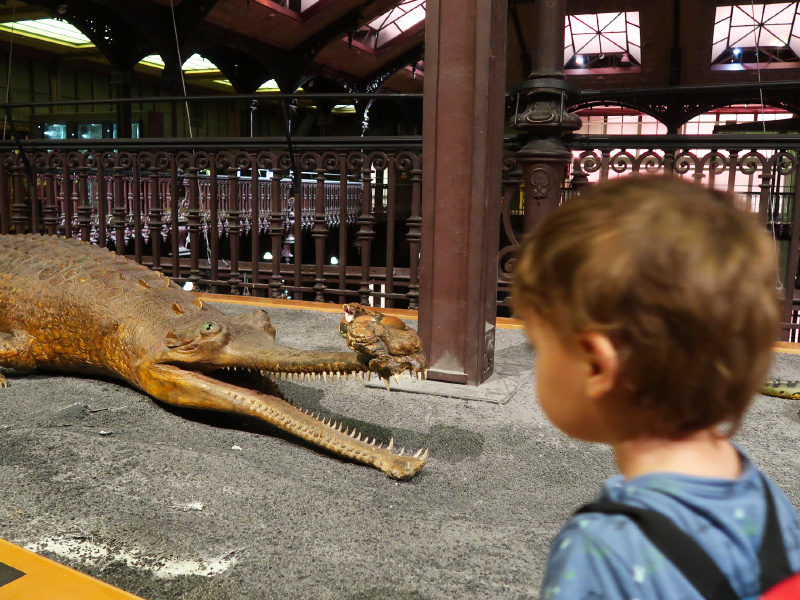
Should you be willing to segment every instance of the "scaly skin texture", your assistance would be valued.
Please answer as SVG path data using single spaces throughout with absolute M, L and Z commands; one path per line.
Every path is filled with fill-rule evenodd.
M 800 399 L 800 381 L 796 380 L 790 380 L 774 379 L 766 382 L 759 390 L 761 394 L 788 399 Z
M 251 415 L 336 454 L 375 467 L 396 479 L 410 478 L 424 466 L 428 451 L 413 454 L 395 453 L 392 439 L 386 448 L 332 421 L 309 414 L 263 389 L 276 387 L 265 380 L 253 389 L 244 386 L 235 371 L 249 371 L 267 378 L 311 379 L 358 376 L 373 372 L 384 378 L 409 372 L 419 378 L 427 367 L 418 335 L 401 322 L 355 304 L 345 306 L 346 320 L 340 331 L 354 352 L 327 352 L 303 351 L 278 344 L 267 313 L 261 310 L 230 317 L 185 291 L 161 274 L 100 248 L 75 240 L 44 236 L 0 235 L 0 367 L 20 371 L 44 369 L 115 377 L 170 405 Z M 361 317 L 348 321 L 348 315 L 358 312 Z M 8 383 L 0 373 L 0 388 Z

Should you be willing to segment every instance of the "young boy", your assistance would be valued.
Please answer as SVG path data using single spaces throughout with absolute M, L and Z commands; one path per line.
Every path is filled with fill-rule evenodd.
M 611 445 L 621 475 L 610 478 L 603 488 L 599 499 L 657 511 L 691 537 L 718 567 L 740 599 L 756 598 L 763 592 L 759 559 L 768 506 L 765 486 L 771 490 L 790 571 L 800 571 L 800 526 L 795 510 L 780 489 L 757 469 L 729 438 L 735 432 L 754 393 L 766 377 L 779 324 L 774 247 L 752 217 L 735 209 L 728 197 L 673 178 L 631 177 L 594 187 L 557 209 L 521 247 L 513 288 L 514 303 L 535 349 L 539 403 L 552 423 L 572 438 Z M 700 600 L 703 596 L 627 515 L 590 512 L 573 517 L 552 543 L 542 590 L 544 600 L 638 599 Z

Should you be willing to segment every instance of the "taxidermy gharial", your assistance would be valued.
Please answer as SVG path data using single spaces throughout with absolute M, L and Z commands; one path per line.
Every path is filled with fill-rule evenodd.
M 427 365 L 417 333 L 398 320 L 357 304 L 347 305 L 339 330 L 352 352 L 302 351 L 275 342 L 275 331 L 266 312 L 258 310 L 234 316 L 223 314 L 163 275 L 97 246 L 71 239 L 34 235 L 0 235 L 0 367 L 13 373 L 41 369 L 115 377 L 169 405 L 233 413 L 255 417 L 337 455 L 372 466 L 397 479 L 413 477 L 426 463 L 427 450 L 409 454 L 395 448 L 391 439 L 386 447 L 338 423 L 298 408 L 281 398 L 274 379 L 313 380 L 358 377 L 374 372 L 388 382 L 389 376 L 424 376 Z M 0 388 L 8 384 L 0 372 Z

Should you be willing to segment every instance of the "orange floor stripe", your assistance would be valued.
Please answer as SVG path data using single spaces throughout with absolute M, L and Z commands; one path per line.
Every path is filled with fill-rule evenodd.
M 341 313 L 342 309 L 340 304 L 293 300 L 265 298 L 246 296 L 235 296 L 223 294 L 197 293 L 204 301 L 245 305 L 254 306 L 309 310 L 331 313 Z M 416 310 L 389 308 L 381 308 L 381 313 L 402 318 L 416 320 L 418 316 Z M 498 317 L 497 322 L 497 327 L 503 329 L 523 329 L 523 323 L 518 319 Z
M 40 599 L 67 600 L 142 600 L 137 597 L 117 588 L 12 544 L 4 540 L 0 540 L 0 600 L 36 600 Z

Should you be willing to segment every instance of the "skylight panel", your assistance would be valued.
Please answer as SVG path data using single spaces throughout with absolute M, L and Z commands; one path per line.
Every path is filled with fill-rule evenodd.
M 270 79 L 259 86 L 256 90 L 256 92 L 261 93 L 276 92 L 280 92 L 280 89 L 275 79 Z M 213 84 L 214 83 L 226 86 L 233 87 L 232 83 L 227 79 L 217 79 L 213 80 Z M 303 88 L 298 88 L 298 91 L 303 91 Z
M 207 73 L 220 71 L 216 65 L 212 62 L 204 58 L 198 54 L 193 54 L 184 61 L 182 68 L 183 72 L 200 73 Z M 143 58 L 139 63 L 152 67 L 163 69 L 165 65 L 161 56 L 157 55 L 150 55 Z
M 14 34 L 37 39 L 57 44 L 78 48 L 90 47 L 93 45 L 90 39 L 84 35 L 81 31 L 69 23 L 56 19 L 19 20 L 15 23 L 10 22 L 0 23 L 0 30 L 11 32 L 13 27 Z
M 423 22 L 426 14 L 426 0 L 403 0 L 394 8 L 374 19 L 361 29 L 356 37 L 361 40 L 366 41 L 373 47 L 377 49 L 403 33 Z
M 568 69 L 615 68 L 639 67 L 641 63 L 641 49 L 639 15 L 638 11 L 569 15 L 565 19 L 565 65 Z
M 799 1 L 768 4 L 743 3 L 716 7 L 711 62 L 717 64 L 770 63 L 791 62 L 800 60 L 800 26 L 797 18 L 800 13 Z

